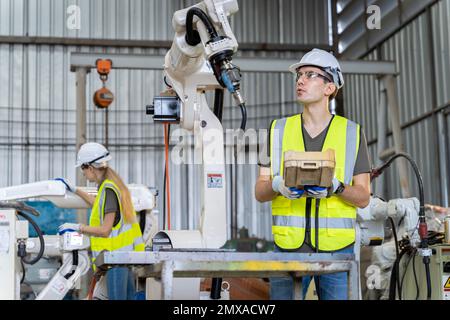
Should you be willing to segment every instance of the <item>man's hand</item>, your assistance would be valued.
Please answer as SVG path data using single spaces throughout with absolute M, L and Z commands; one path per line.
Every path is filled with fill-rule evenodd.
M 341 183 L 335 176 L 332 181 L 332 187 L 331 185 L 330 189 L 331 192 L 329 193 L 335 194 L 338 188 L 341 184 Z
M 328 195 L 328 188 L 324 187 L 316 186 L 305 186 L 304 189 L 306 193 L 306 197 L 317 198 L 315 199 L 326 198 Z
M 77 188 L 76 187 L 76 186 L 72 184 L 67 180 L 63 178 L 56 178 L 53 180 L 60 181 L 65 184 L 65 186 L 67 190 L 72 192 L 75 193 Z
M 65 223 L 61 225 L 60 225 L 58 229 L 58 234 L 62 235 L 63 234 L 66 232 L 79 232 L 80 230 L 80 224 L 72 223 Z
M 319 198 L 317 199 L 324 198 L 325 198 L 335 194 L 341 184 L 341 183 L 335 176 L 332 181 L 332 185 L 329 188 L 317 186 L 305 186 L 304 188 L 306 193 L 306 197 Z
M 280 176 L 275 176 L 273 180 L 272 181 L 272 188 L 274 191 L 279 193 L 288 199 L 292 200 L 300 198 L 303 194 L 305 190 L 298 189 L 294 187 L 289 188 L 285 186 L 285 182 L 283 178 Z

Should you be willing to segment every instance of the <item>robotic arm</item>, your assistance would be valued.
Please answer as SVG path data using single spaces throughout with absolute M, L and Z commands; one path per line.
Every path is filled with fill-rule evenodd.
M 0 188 L 0 284 L 0 299 L 20 299 L 20 275 L 23 271 L 20 260 L 27 264 L 34 265 L 41 257 L 50 258 L 62 258 L 62 264 L 45 287 L 38 295 L 36 299 L 44 300 L 62 299 L 70 289 L 79 287 L 79 279 L 90 269 L 90 260 L 88 256 L 89 238 L 76 232 L 67 232 L 62 235 L 43 235 L 36 223 L 24 211 L 39 217 L 39 212 L 16 199 L 43 198 L 49 200 L 61 208 L 72 208 L 81 209 L 89 207 L 84 200 L 71 192 L 67 191 L 63 183 L 53 180 L 48 180 L 4 188 Z M 157 192 L 142 185 L 128 184 L 134 207 L 139 213 L 145 214 L 144 241 L 151 238 L 157 231 L 158 222 L 155 209 Z M 28 238 L 28 223 L 32 224 L 38 234 L 39 238 Z M 84 187 L 83 191 L 96 195 L 97 189 Z M 17 215 L 27 220 L 18 220 Z M 31 259 L 27 258 L 30 253 Z
M 237 0 L 205 0 L 195 5 L 175 12 L 172 21 L 175 35 L 171 48 L 165 56 L 164 72 L 167 86 L 171 87 L 170 93 L 154 98 L 153 105 L 147 109 L 147 114 L 153 114 L 153 120 L 168 123 L 179 123 L 182 128 L 194 132 L 195 138 L 194 163 L 203 165 L 200 226 L 198 230 L 166 230 L 154 238 L 155 242 L 168 243 L 173 247 L 194 248 L 219 248 L 226 242 L 226 189 L 223 129 L 220 119 L 222 114 L 213 113 L 208 106 L 205 94 L 207 90 L 227 89 L 241 109 L 242 115 L 241 129 L 245 129 L 246 115 L 244 100 L 240 92 L 240 83 L 241 77 L 239 68 L 232 63 L 232 56 L 237 51 L 238 45 L 227 18 L 238 11 Z
M 359 237 L 357 240 L 361 246 L 374 246 L 376 247 L 364 249 L 366 268 L 364 272 L 365 277 L 361 277 L 361 281 L 366 278 L 369 279 L 376 279 L 376 287 L 377 291 L 365 291 L 365 297 L 369 296 L 373 298 L 379 299 L 378 294 L 383 299 L 389 298 L 389 290 L 391 286 L 391 271 L 397 258 L 396 237 L 385 242 L 385 233 L 386 221 L 390 220 L 394 225 L 399 226 L 394 230 L 404 239 L 408 239 L 411 246 L 416 248 L 420 243 L 420 237 L 417 230 L 419 219 L 420 204 L 418 199 L 414 198 L 404 199 L 394 199 L 386 202 L 376 197 L 371 197 L 369 205 L 363 209 L 358 209 L 357 214 L 357 234 Z M 377 277 L 373 277 L 374 267 L 377 271 Z
M 384 229 L 385 223 L 387 219 L 392 218 L 395 220 L 403 220 L 404 233 L 409 237 L 412 245 L 417 246 L 420 241 L 420 236 L 416 231 L 418 226 L 420 206 L 419 200 L 416 198 L 400 199 L 394 199 L 387 202 L 375 197 L 372 197 L 368 206 L 363 209 L 358 209 L 357 217 L 357 221 L 360 232 L 360 243 L 367 246 L 378 245 L 382 245 L 385 236 Z
M 239 68 L 232 63 L 232 55 L 237 51 L 238 45 L 227 18 L 238 11 L 237 0 L 204 0 L 204 1 L 185 9 L 175 12 L 172 22 L 175 31 L 175 35 L 171 48 L 165 58 L 165 72 L 177 96 L 171 98 L 155 97 L 153 108 L 148 109 L 148 114 L 154 114 L 154 120 L 160 119 L 164 121 L 180 122 L 182 127 L 189 130 L 194 130 L 194 123 L 199 117 L 199 110 L 198 106 L 201 102 L 196 93 L 199 89 L 203 91 L 221 88 L 226 88 L 233 96 L 236 104 L 240 106 L 243 117 L 241 129 L 245 130 L 246 116 L 245 103 L 240 91 L 240 85 L 241 77 Z
M 164 230 L 156 234 L 152 241 L 153 250 L 168 248 L 217 249 L 223 246 L 227 240 L 226 197 L 226 176 L 223 127 L 221 121 L 222 115 L 223 89 L 227 89 L 232 95 L 242 114 L 241 130 L 245 130 L 246 122 L 246 109 L 240 90 L 241 77 L 239 68 L 232 63 L 232 56 L 237 51 L 238 45 L 227 18 L 238 11 L 238 0 L 205 0 L 195 5 L 174 13 L 172 23 L 175 35 L 171 48 L 166 55 L 164 65 L 165 81 L 170 90 L 153 99 L 153 106 L 147 107 L 147 114 L 153 114 L 153 120 L 165 123 L 179 123 L 182 128 L 194 133 L 194 163 L 201 165 L 200 219 L 197 230 Z M 200 278 L 182 279 L 188 282 L 177 282 L 176 286 L 184 291 L 190 289 L 189 297 L 199 296 Z M 214 112 L 208 107 L 205 93 L 208 89 L 216 91 Z M 149 288 L 156 288 L 161 285 L 152 280 L 147 283 Z M 183 294 L 175 296 L 182 299 L 187 297 Z
M 227 20 L 227 16 L 236 13 L 238 9 L 237 1 L 233 0 L 219 1 L 207 0 L 197 5 L 180 11 L 174 14 L 173 23 L 176 34 L 172 47 L 169 53 L 170 65 L 169 69 L 183 71 L 185 59 L 196 59 L 200 64 L 206 59 L 210 65 L 217 81 L 223 88 L 227 88 L 233 96 L 238 104 L 244 103 L 244 102 L 239 90 L 240 86 L 240 75 L 239 68 L 232 64 L 232 55 L 237 51 L 238 45 L 235 37 Z M 195 24 L 197 29 L 193 29 Z
M 82 275 L 86 274 L 90 267 L 90 260 L 88 254 L 88 249 L 90 245 L 89 238 L 76 232 L 67 232 L 60 236 L 53 236 L 46 239 L 45 244 L 48 249 L 44 251 L 44 255 L 51 256 L 62 256 L 62 265 L 49 282 L 36 298 L 36 300 L 62 300 L 69 290 L 79 286 L 79 280 Z M 27 244 L 27 252 L 32 252 L 38 247 L 32 238 Z
M 3 227 L 0 231 L 0 237 L 3 243 L 0 253 L 0 278 L 2 285 L 0 289 L 0 298 L 5 299 L 20 299 L 20 281 L 19 261 L 22 260 L 22 277 L 25 278 L 25 268 L 23 263 L 33 265 L 42 257 L 62 257 L 63 263 L 51 280 L 35 299 L 58 300 L 63 298 L 69 290 L 79 285 L 79 278 L 89 270 L 90 263 L 87 251 L 89 247 L 89 238 L 74 232 L 69 232 L 61 236 L 44 236 L 32 218 L 21 211 L 27 211 L 38 216 L 38 212 L 22 203 L 18 202 L 10 203 L 0 203 L 0 219 Z M 39 238 L 28 238 L 28 222 L 30 222 L 37 231 Z M 16 215 L 19 215 L 29 221 L 17 220 Z M 34 255 L 33 259 L 25 259 L 28 254 Z

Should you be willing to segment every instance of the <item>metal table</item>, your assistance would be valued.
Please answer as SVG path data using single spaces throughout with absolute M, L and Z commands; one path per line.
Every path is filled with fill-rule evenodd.
M 172 299 L 173 277 L 283 277 L 290 276 L 294 278 L 295 299 L 302 299 L 302 291 L 301 276 L 316 275 L 340 272 L 347 272 L 348 286 L 348 298 L 357 301 L 359 294 L 358 266 L 354 254 L 315 253 L 289 253 L 283 252 L 255 253 L 237 252 L 224 250 L 184 249 L 174 249 L 170 251 L 118 252 L 105 252 L 99 255 L 95 263 L 98 268 L 104 269 L 112 265 L 130 265 L 143 267 L 139 274 L 144 277 L 160 277 L 162 284 L 162 297 L 167 300 Z

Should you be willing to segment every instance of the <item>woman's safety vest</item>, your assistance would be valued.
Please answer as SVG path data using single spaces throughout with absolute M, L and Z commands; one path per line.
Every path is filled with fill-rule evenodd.
M 306 227 L 310 228 L 310 244 L 316 249 L 316 234 L 318 230 L 318 250 L 323 251 L 335 251 L 346 247 L 355 242 L 356 207 L 346 203 L 337 196 L 320 199 L 318 217 L 316 217 L 316 199 L 302 197 L 295 200 L 290 200 L 279 194 L 272 200 L 272 228 L 275 244 L 284 249 L 298 249 L 305 241 Z M 335 177 L 347 185 L 352 185 L 354 167 L 359 148 L 360 134 L 360 126 L 352 121 L 336 115 L 330 123 L 323 146 L 321 150 L 334 149 L 336 157 Z M 305 151 L 302 129 L 302 119 L 300 114 L 293 116 L 273 121 L 270 134 L 271 166 L 271 177 L 284 175 L 284 152 L 290 150 L 301 152 Z M 319 226 L 315 226 L 317 220 Z
M 95 271 L 95 265 L 94 263 L 101 251 L 144 251 L 145 247 L 139 225 L 137 222 L 131 224 L 126 222 L 122 213 L 122 207 L 120 199 L 120 190 L 112 180 L 105 179 L 100 186 L 99 190 L 92 209 L 90 218 L 89 225 L 94 227 L 101 226 L 103 223 L 106 195 L 106 189 L 110 189 L 114 191 L 118 200 L 120 212 L 120 221 L 113 227 L 109 236 L 105 238 L 92 236 L 90 238 L 92 257 L 92 261 Z

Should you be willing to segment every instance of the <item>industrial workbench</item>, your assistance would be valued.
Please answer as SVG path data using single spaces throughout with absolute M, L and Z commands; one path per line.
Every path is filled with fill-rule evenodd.
M 146 277 L 160 277 L 162 284 L 162 297 L 166 300 L 172 299 L 173 277 L 282 277 L 290 276 L 294 278 L 295 299 L 302 299 L 302 291 L 301 276 L 341 272 L 347 272 L 348 282 L 348 297 L 352 300 L 357 300 L 359 296 L 358 266 L 354 254 L 312 253 L 297 253 L 275 252 L 257 253 L 210 249 L 171 249 L 173 250 L 134 252 L 104 252 L 99 255 L 95 263 L 98 268 L 104 269 L 112 265 L 130 265 L 142 267 L 140 274 Z

